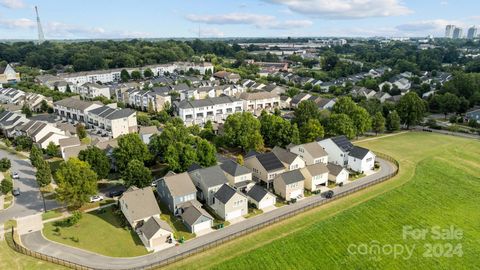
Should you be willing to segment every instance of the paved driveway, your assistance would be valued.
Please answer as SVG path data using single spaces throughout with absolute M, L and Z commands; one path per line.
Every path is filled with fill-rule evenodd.
M 0 158 L 6 157 L 10 159 L 12 166 L 11 171 L 18 173 L 20 178 L 14 180 L 14 188 L 19 188 L 21 193 L 20 195 L 14 198 L 14 205 L 7 209 L 0 211 L 0 224 L 13 218 L 27 216 L 41 212 L 42 212 L 44 207 L 43 202 L 38 185 L 35 179 L 35 168 L 30 163 L 29 159 L 21 159 L 15 155 L 2 150 L 0 150 Z M 47 209 L 58 208 L 58 204 L 54 201 L 47 201 Z
M 286 214 L 291 213 L 312 203 L 327 200 L 321 196 L 311 196 L 294 204 L 285 206 L 251 218 L 239 223 L 228 226 L 223 229 L 215 231 L 188 241 L 184 244 L 163 250 L 159 252 L 139 257 L 127 258 L 116 258 L 104 256 L 75 248 L 62 245 L 45 239 L 40 231 L 27 234 L 22 236 L 22 242 L 28 249 L 59 258 L 98 269 L 128 269 L 146 266 L 165 260 L 179 254 L 193 250 L 204 245 L 231 235 Z M 374 181 L 389 174 L 394 172 L 395 168 L 393 164 L 384 160 L 379 159 L 381 166 L 380 171 L 376 174 L 364 177 L 344 186 L 335 188 L 335 193 L 351 190 L 366 183 Z

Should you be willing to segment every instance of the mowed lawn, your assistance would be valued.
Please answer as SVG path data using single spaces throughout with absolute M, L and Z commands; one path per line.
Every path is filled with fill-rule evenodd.
M 46 262 L 18 253 L 13 250 L 7 245 L 6 241 L 0 241 L 0 269 L 16 270 L 33 269 L 52 270 L 56 270 L 69 269 L 64 267 Z
M 88 213 L 84 213 L 82 219 L 76 224 L 71 227 L 55 227 L 55 222 L 46 223 L 43 230 L 43 233 L 47 239 L 75 247 L 91 251 L 108 256 L 115 257 L 131 257 L 143 255 L 148 253 L 141 241 L 136 233 L 121 226 L 119 218 L 112 213 L 112 207 L 107 207 L 104 212 L 95 211 Z M 54 230 L 59 228 L 59 232 Z
M 169 266 L 170 269 L 478 269 L 480 248 L 480 142 L 455 137 L 425 133 L 406 133 L 398 135 L 358 143 L 359 145 L 394 156 L 402 164 L 399 175 L 391 180 L 282 222 Z M 463 237 L 458 240 L 433 240 L 430 233 L 424 240 L 404 239 L 402 231 L 405 225 L 421 229 L 431 229 L 434 225 L 444 229 L 452 226 L 463 231 Z M 348 251 L 349 246 L 357 247 L 363 244 L 394 245 L 407 246 L 413 250 L 412 255 L 406 259 L 399 257 L 395 258 L 387 251 L 376 256 L 352 254 Z M 427 248 L 425 244 L 461 245 L 462 257 L 457 257 L 459 250 L 451 257 L 440 256 L 424 257 Z M 448 250 L 447 246 L 442 253 L 439 249 L 435 255 L 441 255 Z

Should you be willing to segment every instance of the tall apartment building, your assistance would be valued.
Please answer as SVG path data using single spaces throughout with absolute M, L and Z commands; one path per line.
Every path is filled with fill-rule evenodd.
M 458 27 L 454 27 L 456 28 L 453 31 L 453 39 L 458 39 L 463 38 L 463 29 Z
M 453 32 L 455 28 L 455 25 L 447 25 L 445 31 L 445 37 L 448 38 L 453 38 Z
M 477 35 L 478 30 L 476 26 L 473 26 L 468 29 L 467 38 L 470 39 L 474 39 L 478 36 Z

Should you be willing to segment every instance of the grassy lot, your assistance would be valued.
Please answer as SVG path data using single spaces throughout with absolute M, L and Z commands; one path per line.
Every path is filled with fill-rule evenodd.
M 408 133 L 360 143 L 360 145 L 394 156 L 401 164 L 401 170 L 396 178 L 286 220 L 272 226 L 166 267 L 170 269 L 241 269 L 248 265 L 255 265 L 255 269 L 456 269 L 477 269 L 480 250 L 480 231 L 478 227 L 480 198 L 479 194 L 480 190 L 480 142 L 455 137 L 423 133 Z M 376 257 L 349 253 L 348 249 L 350 245 L 370 244 L 377 240 L 380 246 L 399 244 L 415 248 L 409 259 L 395 258 L 390 254 L 380 254 Z M 430 235 L 425 240 L 403 239 L 402 231 L 405 225 L 428 230 L 434 226 L 445 228 L 453 226 L 463 231 L 463 238 L 456 240 L 432 240 Z M 437 244 L 461 244 L 463 256 L 425 258 L 423 255 L 428 243 Z
M 46 238 L 64 244 L 91 251 L 108 256 L 117 257 L 130 257 L 144 255 L 148 253 L 141 241 L 135 232 L 124 228 L 120 219 L 112 211 L 112 207 L 108 207 L 101 211 L 96 211 L 88 213 L 84 213 L 82 218 L 77 224 L 70 227 L 56 227 L 54 222 L 46 223 L 43 232 Z M 56 228 L 60 228 L 57 233 Z
M 183 237 L 184 240 L 188 240 L 193 238 L 197 236 L 193 233 L 190 233 L 185 226 L 181 220 L 177 218 L 170 212 L 168 208 L 161 203 L 160 202 L 161 213 L 162 211 L 161 218 L 161 219 L 167 222 L 174 231 L 174 238 L 179 240 Z
M 51 211 L 46 211 L 48 212 L 42 214 L 42 220 L 47 220 L 55 218 L 62 216 L 62 212 L 57 210 L 49 210 Z
M 263 210 L 251 207 L 248 208 L 248 214 L 244 217 L 246 218 L 250 218 L 258 215 L 263 213 Z
M 53 264 L 49 263 L 27 256 L 21 254 L 16 252 L 9 247 L 5 241 L 0 241 L 0 269 L 16 269 L 20 270 L 27 269 L 50 270 L 58 270 L 67 269 L 67 268 Z

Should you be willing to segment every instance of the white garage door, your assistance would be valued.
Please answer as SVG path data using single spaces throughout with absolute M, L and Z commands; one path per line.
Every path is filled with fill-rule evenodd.
M 296 190 L 290 193 L 290 199 L 296 198 L 301 195 L 302 195 L 302 190 Z
M 193 230 L 195 233 L 209 228 L 211 227 L 211 223 L 210 221 L 206 221 L 195 225 L 194 226 Z
M 259 209 L 263 209 L 265 208 L 273 205 L 273 198 L 270 198 L 262 200 L 259 204 Z
M 234 211 L 226 214 L 226 218 L 224 219 L 229 220 L 236 218 L 241 217 L 242 213 L 241 215 L 241 208 L 240 210 Z

